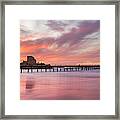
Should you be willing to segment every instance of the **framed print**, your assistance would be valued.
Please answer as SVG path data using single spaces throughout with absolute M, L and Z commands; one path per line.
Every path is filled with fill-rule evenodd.
M 54 1 L 2 1 L 2 11 L 1 18 L 2 22 L 1 26 L 1 66 L 1 118 L 6 119 L 58 119 L 99 119 L 119 119 L 119 109 L 118 84 L 119 82 L 118 71 L 119 29 L 119 1 L 70 1 L 59 1 Z

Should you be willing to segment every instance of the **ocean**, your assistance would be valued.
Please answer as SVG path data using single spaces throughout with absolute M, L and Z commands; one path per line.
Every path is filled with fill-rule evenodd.
M 20 73 L 20 99 L 23 100 L 100 100 L 100 70 L 92 70 L 90 71 L 69 72 L 38 72 L 38 73 L 34 71 L 33 73 L 28 73 L 26 72 Z

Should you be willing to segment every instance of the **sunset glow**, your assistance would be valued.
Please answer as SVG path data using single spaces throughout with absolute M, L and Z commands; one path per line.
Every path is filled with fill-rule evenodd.
M 100 64 L 100 21 L 98 20 L 21 20 L 20 23 L 20 61 L 26 60 L 26 56 L 30 55 L 35 57 L 38 63 L 39 62 L 43 62 L 47 64 L 59 65 L 66 64 L 64 65 L 89 64 Z

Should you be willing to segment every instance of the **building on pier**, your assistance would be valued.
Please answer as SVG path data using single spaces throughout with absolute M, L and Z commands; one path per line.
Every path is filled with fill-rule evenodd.
M 28 65 L 35 65 L 36 63 L 36 59 L 32 56 L 27 56 L 27 61 Z
M 27 61 L 22 61 L 24 62 L 20 63 L 20 66 L 27 66 L 28 65 Z
M 27 66 L 36 65 L 36 59 L 32 56 L 27 56 L 27 61 L 24 61 L 20 63 L 20 66 Z
M 37 63 L 35 58 L 32 56 L 27 56 L 27 61 L 24 61 L 20 63 L 20 66 L 52 66 L 50 64 L 46 64 L 41 62 L 40 64 L 39 62 Z

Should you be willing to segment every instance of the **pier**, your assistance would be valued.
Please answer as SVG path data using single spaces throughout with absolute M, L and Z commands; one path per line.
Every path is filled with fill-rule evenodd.
M 20 72 L 23 73 L 24 71 L 24 70 L 29 73 L 38 72 L 69 72 L 82 71 L 86 71 L 100 69 L 100 65 L 53 65 L 42 63 L 43 62 L 39 63 L 39 62 L 37 63 L 35 58 L 32 56 L 27 56 L 27 61 L 24 61 L 20 63 Z
M 100 65 L 75 65 L 77 66 L 73 65 L 65 65 L 63 66 L 20 66 L 20 72 L 23 73 L 23 70 L 26 70 L 26 72 L 31 73 L 34 71 L 35 72 L 69 72 L 84 71 L 88 71 L 93 70 L 100 69 Z

